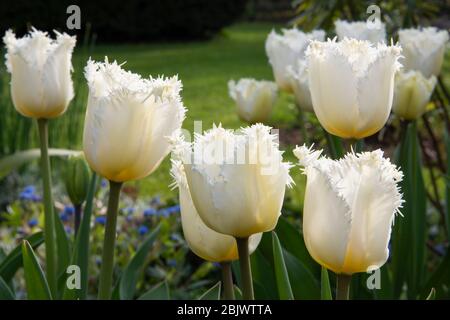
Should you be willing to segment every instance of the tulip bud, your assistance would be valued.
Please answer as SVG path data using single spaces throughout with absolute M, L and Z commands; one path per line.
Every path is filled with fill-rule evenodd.
M 98 173 L 111 181 L 120 182 L 142 178 L 148 175 L 155 170 L 170 151 L 170 145 L 167 138 L 180 128 L 185 115 L 185 109 L 180 98 L 181 83 L 176 76 L 171 78 L 156 78 L 142 79 L 139 75 L 123 70 L 116 62 L 110 63 L 106 59 L 105 63 L 96 63 L 90 60 L 85 69 L 85 74 L 89 87 L 89 93 L 83 140 L 84 153 L 91 168 Z
M 402 48 L 402 54 L 404 58 L 401 61 L 406 71 L 411 70 L 419 70 L 427 79 L 433 75 L 438 76 L 442 67 L 446 45 L 449 39 L 448 31 L 444 30 L 439 30 L 433 27 L 426 27 L 428 28 L 414 29 L 407 29 L 399 30 L 399 42 Z
M 304 111 L 313 112 L 313 108 L 309 86 L 308 79 L 307 65 L 305 60 L 299 60 L 296 68 L 289 66 L 287 70 L 288 75 L 294 95 L 296 104 L 300 109 Z
M 400 117 L 407 120 L 414 120 L 419 118 L 425 113 L 427 104 L 429 101 L 432 93 L 436 84 L 436 77 L 432 76 L 427 80 L 419 71 L 409 71 L 407 72 L 399 72 L 396 77 L 395 82 L 395 86 L 393 108 L 393 112 Z
M 229 81 L 228 84 L 230 97 L 236 102 L 238 116 L 243 120 L 250 123 L 265 122 L 268 118 L 274 105 L 277 95 L 277 87 L 275 83 L 268 81 L 259 81 L 252 79 L 242 78 L 237 83 L 233 80 Z
M 25 116 L 35 118 L 54 118 L 65 112 L 74 95 L 71 76 L 72 66 L 71 61 L 72 53 L 77 38 L 56 32 L 56 40 L 52 40 L 46 33 L 33 28 L 30 34 L 20 39 L 16 39 L 15 34 L 9 29 L 3 39 L 7 50 L 6 59 L 7 72 L 11 73 L 11 93 L 14 106 L 19 113 Z
M 360 40 L 366 40 L 376 45 L 379 42 L 386 42 L 386 33 L 385 24 L 380 21 L 376 22 L 380 25 L 369 27 L 367 22 L 360 21 L 356 22 L 350 22 L 343 20 L 336 20 L 335 23 L 335 30 L 339 40 L 343 40 L 345 38 Z
M 304 146 L 295 148 L 294 153 L 299 160 L 301 166 L 305 167 L 303 172 L 307 177 L 303 214 L 303 233 L 306 246 L 311 256 L 320 264 L 338 274 L 351 274 L 359 272 L 366 272 L 380 267 L 387 261 L 389 254 L 388 244 L 395 215 L 401 207 L 403 200 L 398 186 L 402 178 L 402 172 L 387 159 L 383 157 L 383 152 L 379 150 L 357 154 L 349 153 L 341 160 L 332 160 L 325 157 L 320 157 L 322 151 L 313 151 Z
M 69 197 L 71 201 L 74 205 L 81 205 L 85 200 L 87 195 L 87 191 L 89 186 L 90 176 L 90 171 L 88 166 L 83 156 L 81 154 L 76 156 L 70 156 L 67 160 L 65 174 L 65 183 L 67 192 Z
M 172 160 L 172 164 L 171 173 L 179 190 L 180 207 L 182 227 L 184 236 L 190 248 L 196 255 L 205 260 L 213 262 L 223 262 L 236 260 L 239 259 L 236 241 L 232 236 L 219 233 L 206 226 L 198 214 L 196 209 L 192 201 L 182 162 L 178 160 Z M 250 254 L 256 249 L 262 237 L 262 232 L 251 236 L 249 240 L 249 250 Z
M 269 35 L 265 44 L 266 53 L 269 58 L 269 61 L 272 67 L 275 80 L 280 90 L 292 92 L 291 84 L 287 72 L 288 66 L 296 67 L 297 61 L 305 58 L 305 51 L 311 39 L 312 40 L 324 40 L 325 34 L 324 30 L 315 30 L 310 33 L 305 33 L 295 28 L 290 29 L 283 29 L 281 35 L 273 31 Z
M 276 141 L 276 136 L 270 133 L 270 128 L 260 124 L 242 129 L 238 134 L 220 127 L 215 127 L 201 135 L 197 135 L 192 146 L 182 159 L 192 200 L 199 215 L 206 225 L 217 232 L 229 235 L 238 238 L 246 238 L 254 234 L 272 230 L 277 224 L 284 197 L 285 189 L 291 182 L 289 171 L 290 165 L 282 161 L 282 156 Z
M 369 41 L 360 41 L 353 39 L 345 39 L 339 42 L 329 40 L 325 42 L 312 41 L 307 51 L 308 74 L 310 90 L 314 111 L 321 125 L 330 133 L 344 138 L 354 138 L 359 139 L 372 135 L 381 129 L 387 121 L 392 105 L 394 86 L 394 75 L 401 65 L 397 62 L 400 56 L 401 48 L 397 46 L 390 46 L 380 43 L 376 46 L 371 45 Z

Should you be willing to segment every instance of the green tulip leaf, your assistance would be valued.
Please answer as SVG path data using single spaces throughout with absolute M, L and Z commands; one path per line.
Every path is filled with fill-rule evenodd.
M 162 282 L 158 284 L 153 287 L 148 291 L 139 297 L 138 300 L 170 300 L 170 294 L 169 287 L 167 281 L 162 281 Z
M 0 300 L 14 300 L 15 298 L 15 296 L 13 292 L 6 282 L 4 281 L 2 277 L 0 277 Z
M 0 159 L 0 180 L 7 176 L 11 171 L 18 168 L 26 163 L 40 158 L 40 150 L 37 148 L 17 152 L 11 155 L 9 155 Z M 50 148 L 48 151 L 49 156 L 53 156 L 66 157 L 70 155 L 77 155 L 82 153 L 82 151 L 71 150 L 67 149 L 60 149 Z
M 322 267 L 321 270 L 321 300 L 332 300 L 332 295 L 330 283 L 328 274 L 328 270 L 326 268 Z
M 121 277 L 120 282 L 120 298 L 124 300 L 128 300 L 133 299 L 135 292 L 137 281 L 139 275 L 139 271 L 143 266 L 145 262 L 151 247 L 156 238 L 158 234 L 160 229 L 160 225 L 158 225 L 149 235 L 144 241 L 141 246 L 137 251 L 126 267 Z
M 272 231 L 272 240 L 274 261 L 275 273 L 276 280 L 278 289 L 279 297 L 282 300 L 292 300 L 294 299 L 291 286 L 289 279 L 288 273 L 286 268 L 283 256 L 283 249 L 282 249 L 278 238 L 276 233 Z
M 94 172 L 91 176 L 86 202 L 83 214 L 71 258 L 71 264 L 76 265 L 80 268 L 81 276 L 80 282 L 81 286 L 80 290 L 73 289 L 69 290 L 66 286 L 62 297 L 67 300 L 82 299 L 82 300 L 86 299 L 87 294 L 88 280 L 89 253 L 90 251 L 90 227 L 94 198 L 97 185 L 97 176 Z
M 221 283 L 219 280 L 214 286 L 209 289 L 203 294 L 197 299 L 199 300 L 220 300 L 221 296 Z
M 49 287 L 44 274 L 40 266 L 32 248 L 28 241 L 24 240 L 22 244 L 22 252 L 24 269 L 25 285 L 26 283 L 27 296 L 29 300 L 51 300 L 52 298 Z
M 436 296 L 436 291 L 433 287 L 430 291 L 430 292 L 427 297 L 426 300 L 435 300 Z
M 0 264 L 0 275 L 5 282 L 9 282 L 13 277 L 19 268 L 23 266 L 22 251 L 22 245 L 19 245 L 11 251 L 2 261 Z M 42 232 L 38 232 L 25 238 L 30 244 L 33 249 L 37 249 L 44 241 L 43 234 Z

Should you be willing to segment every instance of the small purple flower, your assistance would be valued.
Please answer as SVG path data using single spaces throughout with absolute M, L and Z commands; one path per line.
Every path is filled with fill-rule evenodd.
M 177 263 L 178 262 L 174 259 L 168 259 L 167 261 L 167 265 L 171 267 L 176 267 Z
M 38 220 L 35 218 L 33 218 L 28 221 L 28 225 L 31 229 L 32 228 L 38 225 Z
M 169 213 L 176 213 L 180 212 L 180 206 L 178 205 L 174 205 L 176 206 L 172 206 L 165 209 L 169 211 Z
M 61 214 L 60 212 L 60 218 L 62 222 L 66 222 L 69 221 L 69 216 L 64 210 Z
M 149 230 L 147 226 L 143 225 L 141 225 L 138 229 L 139 236 L 140 234 L 141 236 L 146 234 Z
M 101 265 L 101 261 L 102 261 L 100 257 L 96 257 L 95 262 L 97 265 Z
M 106 216 L 102 216 L 104 215 L 96 217 L 95 222 L 99 224 L 104 225 L 106 224 Z
M 149 208 L 145 209 L 143 213 L 144 217 L 147 217 L 156 215 L 157 211 L 153 208 Z
M 175 233 L 174 233 L 170 235 L 170 239 L 173 241 L 180 242 L 182 241 L 182 239 L 179 234 Z
M 75 208 L 72 206 L 66 206 L 65 205 L 64 210 L 63 212 L 69 216 L 72 216 L 75 212 Z
M 109 182 L 105 179 L 102 179 L 101 182 L 101 187 L 103 188 L 107 187 L 108 183 Z
M 72 229 L 70 226 L 66 226 L 65 229 L 65 230 L 67 234 L 71 234 L 73 230 Z
M 167 217 L 171 214 L 170 213 L 167 209 L 168 208 L 166 208 L 158 210 L 157 214 L 158 216 Z
M 22 192 L 25 193 L 34 194 L 36 190 L 35 186 L 33 185 L 29 185 L 25 187 Z
M 221 264 L 217 262 L 213 262 L 212 265 L 217 268 L 221 268 L 223 266 Z
M 41 197 L 36 194 L 36 190 L 35 186 L 31 185 L 28 185 L 20 192 L 19 197 L 20 200 L 25 200 L 32 201 L 36 202 L 41 200 Z
M 135 209 L 134 207 L 127 207 L 121 210 L 126 214 L 130 215 L 130 214 L 134 213 Z
M 133 215 L 129 214 L 131 215 L 127 215 L 125 218 L 127 222 L 132 222 L 133 220 Z

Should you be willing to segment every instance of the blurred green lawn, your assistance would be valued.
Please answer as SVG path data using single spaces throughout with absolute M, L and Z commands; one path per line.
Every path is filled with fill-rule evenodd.
M 167 76 L 178 75 L 183 84 L 182 98 L 187 110 L 187 117 L 183 126 L 192 132 L 194 125 L 194 121 L 202 120 L 203 130 L 210 128 L 213 123 L 221 123 L 228 128 L 237 128 L 246 125 L 238 119 L 234 109 L 234 104 L 228 94 L 227 82 L 231 79 L 237 79 L 243 77 L 252 77 L 258 79 L 273 79 L 272 71 L 265 53 L 264 44 L 268 33 L 274 28 L 279 28 L 279 25 L 247 23 L 237 24 L 226 29 L 220 34 L 210 41 L 185 43 L 166 43 L 133 45 L 95 46 L 91 55 L 94 60 L 102 60 L 107 55 L 110 61 L 116 60 L 120 63 L 126 61 L 124 68 L 145 76 L 163 75 Z M 153 196 L 160 195 L 163 199 L 167 197 L 174 197 L 177 193 L 170 190 L 169 159 L 166 159 L 158 170 L 150 176 L 134 183 L 139 188 L 140 194 Z M 285 127 L 295 122 L 296 118 L 296 113 L 290 97 L 283 94 L 278 100 L 271 118 L 270 123 L 275 127 Z M 78 52 L 75 56 L 74 65 L 81 66 L 85 64 L 87 56 Z M 75 70 L 76 74 L 81 71 Z

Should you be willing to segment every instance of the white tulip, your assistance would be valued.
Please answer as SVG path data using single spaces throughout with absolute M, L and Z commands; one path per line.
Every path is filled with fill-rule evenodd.
M 329 40 L 325 42 L 312 41 L 307 51 L 307 59 L 310 90 L 314 111 L 321 125 L 329 132 L 343 138 L 363 138 L 379 131 L 385 124 L 391 111 L 394 87 L 394 75 L 401 66 L 398 61 L 400 56 L 401 48 L 397 46 L 388 46 L 379 42 L 375 47 L 369 42 L 346 38 L 339 42 Z
M 305 33 L 295 28 L 291 29 L 283 29 L 281 35 L 272 30 L 267 39 L 265 45 L 266 52 L 273 70 L 275 81 L 280 89 L 288 92 L 292 92 L 291 84 L 287 72 L 288 66 L 296 67 L 297 62 L 305 57 L 305 51 L 311 40 L 324 40 L 325 36 L 325 32 L 322 30 L 316 30 L 310 33 Z
M 399 212 L 403 201 L 398 185 L 402 179 L 402 172 L 387 159 L 383 157 L 383 152 L 379 150 L 357 154 L 350 153 L 340 160 L 332 160 L 325 157 L 320 157 L 321 151 L 313 151 L 303 146 L 295 148 L 294 153 L 297 157 L 307 177 L 303 215 L 303 233 L 306 246 L 311 256 L 320 264 L 338 274 L 351 274 L 359 272 L 366 272 L 380 267 L 387 261 L 389 254 L 388 245 L 395 214 Z
M 17 39 L 11 30 L 6 31 L 3 40 L 7 49 L 6 58 L 7 71 L 11 74 L 11 93 L 14 106 L 19 113 L 25 116 L 35 118 L 54 118 L 65 112 L 74 95 L 71 76 L 72 66 L 71 61 L 72 53 L 76 43 L 76 37 L 56 32 L 56 40 L 51 39 L 46 32 L 42 32 L 33 28 L 31 32 L 23 38 Z
M 185 113 L 185 109 L 181 100 L 180 93 L 182 85 L 176 76 L 171 78 L 155 78 L 143 79 L 138 75 L 124 70 L 115 62 L 109 63 L 107 59 L 104 63 L 89 61 L 85 69 L 85 74 L 89 88 L 89 93 L 83 140 L 84 153 L 89 164 L 93 170 L 111 181 L 120 182 L 142 178 L 148 175 L 155 170 L 170 151 L 170 145 L 168 137 L 181 128 Z
M 401 61 L 405 68 L 405 70 L 419 70 L 427 79 L 432 75 L 438 76 L 441 70 L 445 51 L 449 36 L 447 30 L 439 30 L 433 27 L 428 27 L 421 29 L 404 29 L 399 31 L 399 42 L 402 48 L 402 53 L 404 57 Z
M 220 127 L 215 127 L 201 135 L 197 135 L 189 153 L 183 157 L 183 161 L 191 196 L 196 209 L 203 222 L 210 228 L 220 233 L 230 235 L 236 238 L 246 238 L 254 234 L 272 230 L 277 224 L 284 197 L 286 185 L 290 184 L 292 180 L 289 175 L 290 164 L 283 162 L 282 155 L 278 147 L 277 136 L 270 133 L 270 128 L 260 124 L 249 127 L 243 128 L 238 134 Z
M 360 21 L 356 22 L 350 22 L 343 20 L 336 20 L 335 23 L 335 30 L 339 40 L 343 40 L 345 38 L 353 38 L 359 40 L 366 40 L 376 45 L 379 42 L 386 42 L 386 30 L 385 25 L 382 21 L 377 21 L 377 26 L 372 25 L 369 27 L 367 22 Z
M 307 65 L 305 60 L 299 60 L 296 67 L 288 66 L 287 72 L 294 95 L 296 104 L 300 109 L 304 111 L 313 112 L 313 108 L 309 86 L 308 78 Z
M 410 120 L 415 120 L 425 113 L 427 104 L 429 101 L 437 81 L 435 76 L 431 76 L 428 80 L 423 76 L 421 72 L 417 71 L 410 71 L 406 72 L 399 72 L 396 77 L 395 82 L 395 86 L 393 108 L 393 112 L 403 119 Z
M 182 227 L 184 236 L 190 248 L 196 255 L 205 260 L 213 262 L 223 262 L 236 260 L 239 259 L 236 239 L 231 236 L 219 233 L 211 229 L 205 225 L 198 214 L 191 197 L 184 170 L 184 166 L 180 160 L 172 159 L 172 163 L 171 174 L 175 180 L 175 183 L 179 190 L 179 196 Z M 250 237 L 249 242 L 249 254 L 253 253 L 256 249 L 262 237 L 262 233 L 258 233 Z
M 258 81 L 254 79 L 246 78 L 242 78 L 237 83 L 233 80 L 229 80 L 228 84 L 230 97 L 236 102 L 237 112 L 240 118 L 245 121 L 250 123 L 265 122 L 268 118 L 273 108 L 277 95 L 277 87 L 274 82 L 266 81 Z

